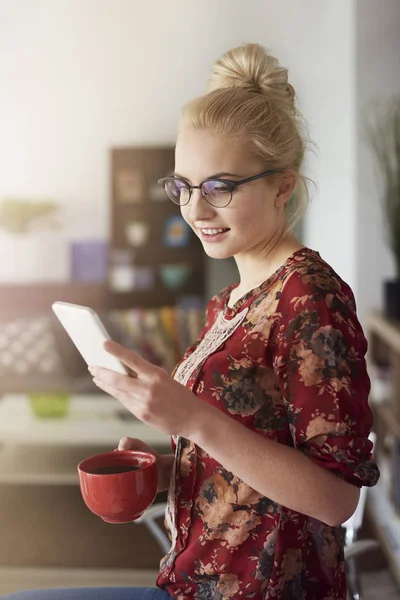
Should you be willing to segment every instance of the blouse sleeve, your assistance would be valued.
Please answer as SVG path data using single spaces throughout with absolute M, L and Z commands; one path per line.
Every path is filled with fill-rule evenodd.
M 372 445 L 368 438 L 373 422 L 372 412 L 368 404 L 370 382 L 366 368 L 365 356 L 367 343 L 356 314 L 354 298 L 350 288 L 332 275 L 318 282 L 318 276 L 306 277 L 295 272 L 286 283 L 281 293 L 270 337 L 273 366 L 285 404 L 294 445 L 322 467 L 329 469 L 350 483 L 359 487 L 375 485 L 379 477 L 379 471 L 371 453 Z

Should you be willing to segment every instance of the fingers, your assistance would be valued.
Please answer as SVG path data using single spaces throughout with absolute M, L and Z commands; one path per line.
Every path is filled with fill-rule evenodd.
M 131 410 L 132 401 L 129 393 L 119 389 L 115 387 L 104 382 L 104 380 L 98 380 L 94 379 L 95 385 L 110 395 L 118 400 L 132 412 L 132 414 L 136 414 Z
M 157 461 L 161 461 L 160 453 L 153 448 L 147 445 L 146 443 L 139 439 L 126 437 L 120 439 L 118 446 L 119 447 L 114 450 L 119 451 L 123 451 L 130 450 L 142 452 L 148 452 L 157 457 Z
M 119 442 L 118 446 L 118 450 L 139 450 L 145 446 L 147 445 L 139 439 L 135 439 L 128 437 L 123 437 Z
M 132 445 L 131 447 L 131 443 L 134 441 L 132 439 L 128 437 L 123 437 L 119 442 L 118 446 L 118 450 L 125 450 L 134 449 Z
M 133 372 L 139 376 L 150 377 L 158 368 L 146 360 L 141 357 L 135 352 L 127 348 L 112 340 L 108 340 L 103 344 L 106 351 L 116 357 L 133 371 Z
M 94 366 L 89 369 L 94 379 L 96 385 L 102 384 L 109 387 L 113 388 L 117 391 L 125 393 L 131 393 L 135 391 L 135 386 L 140 386 L 141 382 L 136 378 L 129 377 L 128 375 L 123 375 L 111 370 Z

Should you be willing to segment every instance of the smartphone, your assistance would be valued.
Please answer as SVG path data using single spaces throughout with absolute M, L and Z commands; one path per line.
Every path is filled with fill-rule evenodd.
M 126 375 L 132 376 L 133 372 L 118 359 L 110 354 L 104 349 L 103 345 L 105 341 L 111 339 L 99 316 L 92 308 L 59 301 L 52 303 L 52 309 L 85 361 L 90 366 L 98 366 Z

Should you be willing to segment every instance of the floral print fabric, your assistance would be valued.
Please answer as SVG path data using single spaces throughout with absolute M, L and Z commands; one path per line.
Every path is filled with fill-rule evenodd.
M 191 361 L 191 373 L 186 372 L 185 383 L 196 395 L 263 437 L 296 448 L 318 464 L 356 486 L 374 486 L 379 476 L 368 438 L 372 425 L 372 414 L 368 405 L 369 383 L 365 361 L 366 341 L 357 318 L 353 295 L 349 287 L 315 251 L 304 248 L 292 255 L 278 271 L 259 287 L 245 295 L 231 308 L 227 306 L 232 285 L 210 300 L 207 310 L 207 321 L 199 340 L 189 349 L 173 374 L 178 380 L 186 362 Z M 346 600 L 342 529 L 330 526 L 280 505 L 254 490 L 189 440 L 178 438 L 173 441 L 176 457 L 169 497 L 169 526 L 173 543 L 170 553 L 162 560 L 157 584 L 178 599 L 225 600 L 238 598 L 260 600 Z M 223 322 L 225 326 L 233 319 L 238 320 L 227 339 L 225 334 L 220 345 L 214 343 Z M 196 352 L 196 360 L 189 359 Z

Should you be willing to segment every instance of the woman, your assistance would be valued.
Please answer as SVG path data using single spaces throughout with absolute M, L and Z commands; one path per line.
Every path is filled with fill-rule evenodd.
M 158 368 L 112 341 L 106 349 L 139 374 L 136 379 L 94 367 L 91 371 L 97 386 L 122 402 L 138 419 L 173 436 L 175 455 L 157 456 L 161 490 L 170 485 L 167 521 L 173 548 L 162 561 L 156 589 L 56 590 L 13 595 L 9 598 L 104 599 L 166 598 L 212 600 L 237 598 L 293 600 L 346 600 L 342 533 L 339 526 L 355 512 L 361 485 L 374 486 L 379 476 L 368 439 L 373 420 L 368 404 L 369 382 L 364 358 L 367 345 L 357 316 L 352 290 L 315 251 L 303 246 L 293 234 L 293 226 L 304 212 L 306 187 L 300 174 L 305 148 L 293 87 L 287 82 L 287 71 L 259 45 L 247 44 L 229 51 L 215 64 L 207 93 L 183 108 L 176 148 L 176 174 L 160 181 L 171 200 L 179 204 L 184 218 L 201 240 L 206 253 L 213 258 L 235 257 L 241 283 L 228 287 L 208 302 L 206 323 L 198 341 L 188 350 L 171 378 Z M 124 438 L 119 448 L 149 449 L 143 442 Z

